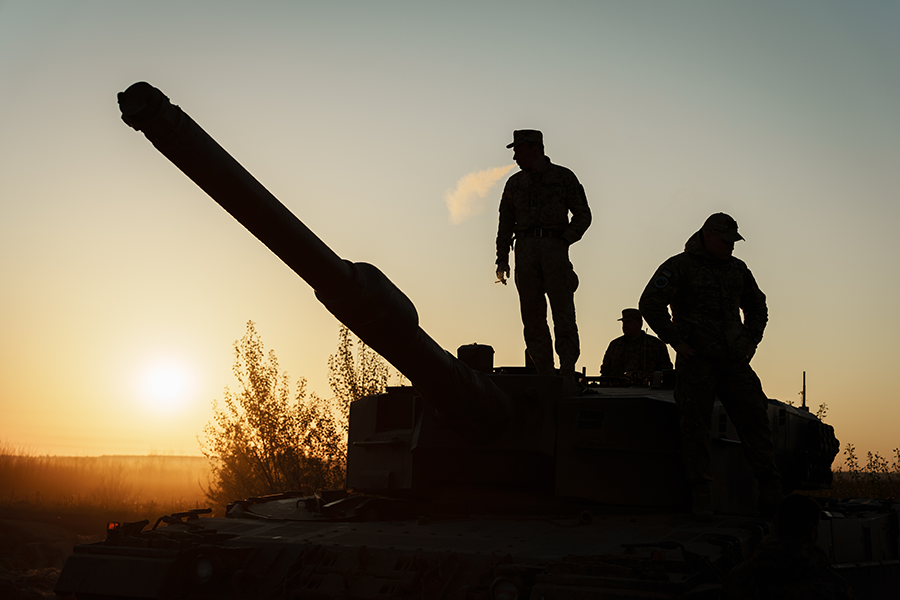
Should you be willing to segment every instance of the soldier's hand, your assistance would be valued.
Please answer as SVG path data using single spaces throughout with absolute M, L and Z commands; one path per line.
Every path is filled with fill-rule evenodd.
M 748 350 L 746 357 L 747 362 L 749 363 L 752 359 L 758 347 L 756 344 L 753 344 Z
M 497 265 L 496 273 L 497 281 L 496 282 L 502 283 L 503 285 L 507 285 L 507 279 L 510 274 L 510 269 L 509 265 Z
M 684 342 L 681 342 L 676 346 L 674 348 L 677 354 L 679 354 L 690 357 L 696 354 L 695 350 L 688 344 Z

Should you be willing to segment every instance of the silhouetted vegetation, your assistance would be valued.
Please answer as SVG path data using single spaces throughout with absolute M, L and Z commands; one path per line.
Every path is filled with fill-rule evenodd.
M 834 470 L 834 481 L 832 489 L 828 491 L 827 496 L 842 498 L 863 498 L 896 499 L 900 498 L 900 448 L 893 448 L 893 459 L 890 463 L 878 453 L 868 452 L 865 463 L 861 463 L 853 444 L 848 443 L 843 452 L 845 456 L 843 464 Z
M 384 392 L 389 379 L 389 366 L 378 354 L 355 337 L 346 326 L 340 325 L 337 352 L 328 358 L 329 378 L 329 385 L 342 415 L 348 415 L 351 402 L 360 398 Z M 342 421 L 342 432 L 346 437 L 347 429 L 347 418 Z
M 866 463 L 862 465 L 856 451 L 855 445 L 848 443 L 843 450 L 844 458 L 843 464 L 833 468 L 833 483 L 831 489 L 818 491 L 804 492 L 815 497 L 896 499 L 900 498 L 900 447 L 893 449 L 893 459 L 890 463 L 877 452 L 867 452 Z M 821 403 L 815 416 L 823 422 L 827 414 L 827 404 Z
M 214 417 L 204 430 L 203 452 L 211 463 L 211 479 L 205 495 L 221 507 L 233 500 L 287 491 L 295 491 L 310 494 L 318 490 L 343 488 L 345 482 L 347 422 L 350 403 L 363 396 L 382 392 L 388 381 L 388 366 L 380 356 L 354 337 L 344 326 L 340 328 L 337 352 L 329 358 L 329 383 L 334 396 L 327 400 L 306 391 L 306 378 L 300 378 L 292 400 L 290 381 L 287 374 L 281 372 L 274 351 L 267 352 L 251 320 L 243 338 L 234 344 L 235 359 L 233 370 L 240 387 L 235 394 L 226 388 L 222 408 L 214 401 Z

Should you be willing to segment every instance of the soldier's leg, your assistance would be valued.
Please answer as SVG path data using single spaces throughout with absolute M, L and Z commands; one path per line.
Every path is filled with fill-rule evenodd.
M 683 461 L 689 481 L 694 485 L 708 482 L 710 478 L 709 473 L 710 456 L 709 452 L 710 426 L 713 405 L 715 400 L 716 376 L 713 364 L 701 358 L 678 355 L 676 359 L 676 378 L 675 399 L 678 409 Z
M 568 246 L 562 239 L 552 238 L 544 240 L 543 269 L 545 284 L 552 314 L 554 330 L 555 347 L 560 359 L 560 370 L 565 373 L 574 372 L 580 349 L 574 301 L 574 293 L 578 286 L 578 278 L 568 257 Z
M 540 256 L 533 239 L 526 238 L 517 241 L 515 251 L 516 260 L 515 271 L 515 281 L 519 296 L 524 338 L 528 353 L 534 362 L 538 372 L 544 374 L 553 374 L 554 366 L 550 332 L 547 322 L 547 306 L 540 262 Z
M 715 384 L 716 374 L 712 364 L 698 357 L 684 357 L 679 355 L 676 360 L 676 381 L 675 398 L 678 409 L 683 463 L 691 486 L 692 510 L 693 517 L 702 520 L 710 520 L 713 515 L 712 497 L 709 483 L 710 479 L 709 472 L 710 457 L 709 450 L 710 425 L 712 409 L 715 398 Z
M 781 478 L 774 462 L 774 449 L 767 411 L 768 400 L 762 388 L 760 380 L 748 363 L 733 365 L 728 376 L 720 381 L 719 397 L 733 423 L 742 442 L 744 452 L 757 478 L 762 482 Z

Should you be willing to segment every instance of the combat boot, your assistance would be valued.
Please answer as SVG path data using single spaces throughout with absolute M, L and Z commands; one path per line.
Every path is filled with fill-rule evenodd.
M 782 483 L 780 477 L 759 482 L 759 490 L 758 509 L 761 515 L 767 517 L 773 516 L 783 496 Z
M 692 518 L 699 521 L 710 521 L 713 517 L 713 511 L 711 491 L 708 483 L 705 482 L 692 485 Z

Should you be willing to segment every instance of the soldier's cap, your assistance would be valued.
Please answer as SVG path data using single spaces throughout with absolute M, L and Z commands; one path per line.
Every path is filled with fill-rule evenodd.
M 701 230 L 711 231 L 717 233 L 727 242 L 736 242 L 745 239 L 738 232 L 738 224 L 732 217 L 724 213 L 715 213 L 707 218 Z
M 622 318 L 618 319 L 620 321 L 638 320 L 642 320 L 642 316 L 639 309 L 631 308 L 627 308 L 622 310 Z
M 514 147 L 524 143 L 531 143 L 543 146 L 543 139 L 542 132 L 538 130 L 515 130 L 513 133 L 513 142 L 507 145 L 506 148 L 514 148 Z

